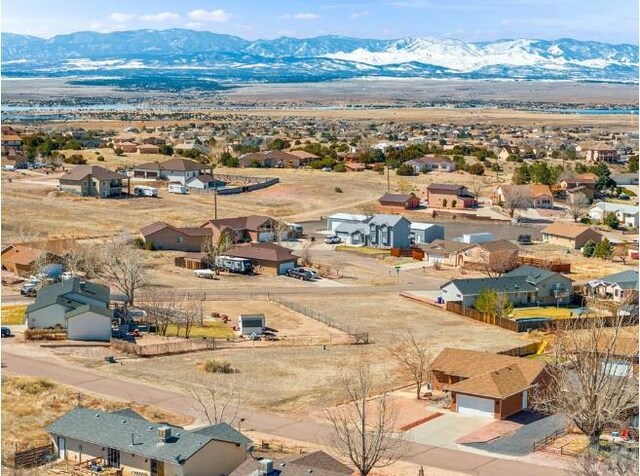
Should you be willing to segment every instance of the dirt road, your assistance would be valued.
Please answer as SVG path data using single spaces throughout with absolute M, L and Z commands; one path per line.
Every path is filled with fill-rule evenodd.
M 99 375 L 70 365 L 59 359 L 27 357 L 10 353 L 10 344 L 2 348 L 2 367 L 5 372 L 21 375 L 45 377 L 70 386 L 119 399 L 156 406 L 172 411 L 200 417 L 189 397 L 147 385 Z M 479 476 L 504 476 L 516 474 L 520 476 L 564 476 L 564 472 L 556 467 L 541 466 L 514 460 L 505 459 L 407 442 L 405 446 L 406 451 L 403 460 L 424 466 L 463 472 Z M 245 410 L 239 415 L 245 419 L 242 425 L 243 429 L 314 443 L 326 443 L 329 428 L 325 425 L 302 419 L 297 420 L 263 412 L 252 412 Z

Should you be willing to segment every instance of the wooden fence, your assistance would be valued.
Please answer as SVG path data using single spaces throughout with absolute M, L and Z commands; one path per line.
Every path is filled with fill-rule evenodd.
M 425 253 L 423 249 L 417 248 L 391 248 L 390 252 L 391 256 L 396 257 L 410 257 L 415 260 L 420 261 L 424 260 Z
M 198 338 L 184 340 L 155 344 L 145 345 L 141 345 L 116 339 L 112 340 L 112 349 L 140 357 L 153 357 L 157 356 L 178 354 L 216 349 L 216 344 L 215 339 Z
M 533 452 L 539 451 L 547 447 L 560 437 L 564 436 L 569 432 L 565 429 L 560 429 L 562 430 L 558 430 L 544 438 L 533 443 Z
M 571 273 L 571 263 L 554 260 L 549 260 L 541 258 L 526 255 L 522 256 L 522 255 L 517 258 L 520 265 L 529 265 L 534 266 L 540 268 L 547 269 L 554 272 L 565 273 Z
M 446 303 L 445 310 L 485 323 L 493 325 L 516 332 L 518 332 L 517 322 L 512 320 L 494 316 L 487 313 L 482 312 L 475 309 L 466 307 L 459 303 L 450 301 Z
M 40 466 L 52 460 L 54 453 L 54 447 L 52 443 L 47 445 L 38 447 L 15 453 L 12 455 L 8 455 L 6 459 L 3 456 L 3 464 L 16 469 Z

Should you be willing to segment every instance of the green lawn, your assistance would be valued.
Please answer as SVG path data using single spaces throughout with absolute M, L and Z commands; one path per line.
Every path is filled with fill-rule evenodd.
M 12 305 L 8 306 L 2 306 L 1 311 L 1 321 L 2 325 L 17 325 L 24 324 L 25 320 L 25 315 L 26 305 Z
M 205 322 L 205 326 L 194 326 L 191 331 L 190 337 L 192 337 L 223 338 L 221 339 L 231 338 L 235 336 L 234 332 L 226 325 L 220 322 Z M 170 324 L 167 330 L 167 336 L 176 336 L 176 325 Z M 184 336 L 184 329 L 180 328 L 180 336 Z
M 566 319 L 572 317 L 577 317 L 575 313 L 571 314 L 575 309 L 563 307 L 558 308 L 551 306 L 544 306 L 540 307 L 514 308 L 511 314 L 511 318 L 532 317 L 546 317 L 554 319 Z

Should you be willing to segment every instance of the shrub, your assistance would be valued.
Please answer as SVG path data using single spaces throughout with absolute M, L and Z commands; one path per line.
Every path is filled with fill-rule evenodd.
M 114 151 L 115 155 L 119 156 L 123 155 L 124 152 L 122 148 L 118 147 L 114 149 Z
M 596 243 L 592 240 L 588 240 L 585 244 L 582 249 L 582 252 L 583 256 L 588 257 L 592 257 L 594 253 L 596 247 Z
M 410 176 L 414 175 L 414 171 L 413 167 L 408 164 L 401 164 L 396 170 L 396 174 L 400 176 Z
M 154 243 L 151 241 L 146 241 L 144 244 L 144 249 L 150 251 L 155 251 L 156 249 Z
M 452 208 L 456 208 L 457 204 L 457 200 L 453 199 L 455 200 L 452 200 L 451 205 Z
M 442 207 L 445 208 L 446 208 L 448 203 L 447 199 L 443 199 L 442 202 Z
M 610 212 L 605 216 L 604 223 L 604 224 L 608 226 L 613 229 L 617 229 L 619 226 L 619 221 L 617 217 L 614 212 Z
M 346 172 L 346 167 L 344 163 L 339 163 L 333 167 L 334 172 Z
M 342 191 L 341 187 L 335 187 L 334 190 L 336 193 L 343 193 L 343 189 Z
M 145 243 L 144 239 L 140 237 L 136 237 L 132 242 L 135 247 L 140 249 L 144 249 L 145 247 Z
M 221 373 L 225 374 L 236 373 L 236 370 L 232 367 L 230 362 L 226 360 L 210 359 L 204 362 L 204 368 L 205 372 L 210 373 Z
M 468 168 L 468 172 L 471 174 L 476 175 L 483 175 L 485 171 L 485 169 L 483 165 L 479 163 L 473 163 L 475 164 L 471 164 Z
M 383 174 L 385 169 L 384 164 L 380 163 L 377 163 L 373 165 L 372 170 L 381 174 Z
M 101 155 L 100 154 L 97 158 L 97 161 L 102 162 L 106 161 L 105 160 L 105 158 Z
M 589 225 L 590 224 L 592 223 L 590 217 L 583 217 L 580 219 L 580 223 Z
M 82 155 L 78 154 L 74 154 L 70 156 L 63 158 L 63 162 L 68 164 L 81 165 L 86 164 L 87 162 L 85 158 Z
M 46 379 L 42 378 L 37 378 L 35 379 L 20 379 L 15 381 L 14 384 L 18 389 L 28 394 L 33 395 L 37 395 L 43 393 L 48 390 L 52 389 L 54 387 L 54 383 Z

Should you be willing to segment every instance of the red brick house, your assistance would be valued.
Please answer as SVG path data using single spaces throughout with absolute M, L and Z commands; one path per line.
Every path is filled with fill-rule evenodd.
M 501 420 L 528 408 L 531 394 L 545 384 L 547 375 L 545 363 L 521 358 L 485 352 L 450 348 L 445 348 L 433 361 L 430 368 L 432 377 L 432 389 L 451 392 L 451 409 L 462 414 L 487 417 Z
M 385 193 L 379 200 L 380 205 L 388 207 L 400 208 L 407 209 L 414 209 L 419 208 L 420 204 L 420 200 L 414 193 L 406 194 L 397 194 Z
M 222 233 L 228 233 L 231 237 L 234 243 L 251 242 L 271 242 L 275 240 L 274 234 L 276 226 L 276 221 L 268 216 L 254 215 L 249 216 L 211 220 L 207 220 L 198 227 L 211 229 L 214 242 L 218 240 Z
M 464 186 L 452 184 L 439 184 L 433 183 L 428 186 L 426 190 L 426 197 L 430 207 L 435 208 L 457 208 L 455 209 L 472 208 L 475 204 L 475 196 Z

